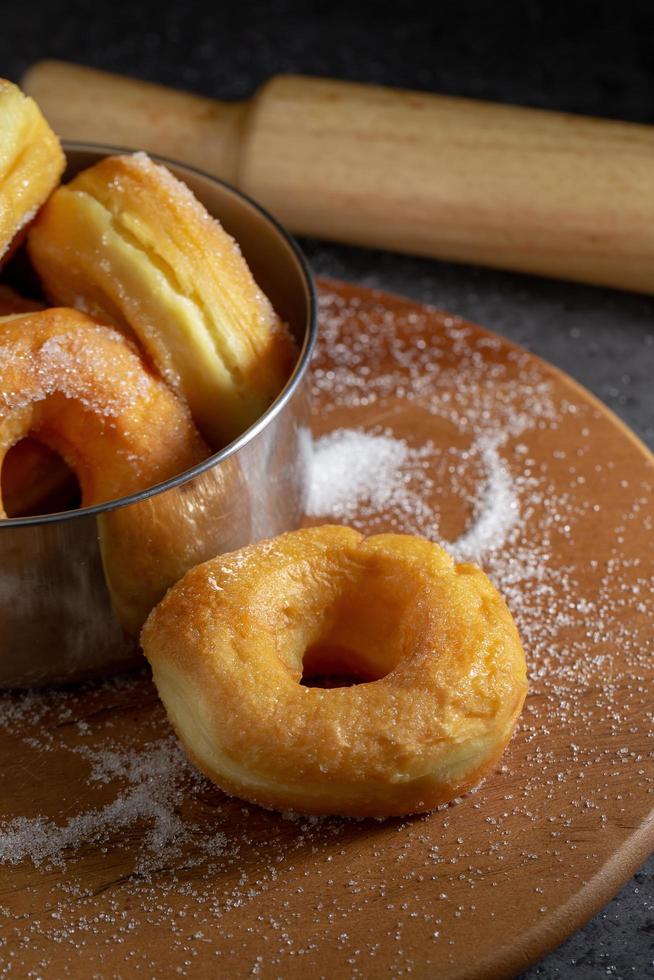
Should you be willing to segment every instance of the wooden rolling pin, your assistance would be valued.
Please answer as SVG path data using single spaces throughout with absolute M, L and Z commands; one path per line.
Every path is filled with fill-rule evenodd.
M 249 101 L 226 103 L 56 61 L 44 61 L 30 68 L 22 82 L 62 137 L 123 145 L 161 153 L 218 175 L 257 199 L 294 232 L 339 241 L 654 293 L 654 128 L 509 106 L 315 78 L 282 76 L 271 79 Z

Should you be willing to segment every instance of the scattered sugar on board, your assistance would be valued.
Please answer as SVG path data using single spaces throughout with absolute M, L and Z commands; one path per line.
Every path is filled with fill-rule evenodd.
M 390 510 L 409 519 L 401 530 L 416 531 L 433 540 L 441 540 L 436 512 L 427 502 L 424 495 L 425 483 L 431 489 L 437 485 L 428 473 L 431 459 L 441 451 L 432 443 L 425 443 L 417 449 L 410 448 L 406 441 L 387 434 L 378 435 L 351 429 L 333 430 L 316 441 L 310 456 L 307 514 L 345 522 L 360 522 L 362 511 L 376 514 Z M 519 500 L 512 475 L 497 451 L 503 434 L 484 434 L 471 448 L 466 457 L 480 455 L 484 469 L 484 475 L 472 507 L 472 520 L 464 533 L 453 542 L 444 542 L 458 559 L 478 560 L 490 550 L 502 550 L 510 531 L 518 524 L 520 513 Z M 420 477 L 421 488 L 414 487 L 416 474 Z
M 92 962 L 99 975 L 235 975 L 267 976 L 440 974 L 468 948 L 471 928 L 502 936 L 511 928 L 516 888 L 520 886 L 521 919 L 531 927 L 576 893 L 624 840 L 654 789 L 654 712 L 652 708 L 652 565 L 633 542 L 652 538 L 652 481 L 623 486 L 624 475 L 592 439 L 593 408 L 557 395 L 539 364 L 451 318 L 424 340 L 425 313 L 409 305 L 400 314 L 335 293 L 322 298 L 323 330 L 313 376 L 317 404 L 311 511 L 319 518 L 350 520 L 365 531 L 414 530 L 449 543 L 457 557 L 479 559 L 508 599 L 521 631 L 530 663 L 531 691 L 519 730 L 497 771 L 477 792 L 424 818 L 375 823 L 280 817 L 226 797 L 197 774 L 178 749 L 147 676 L 137 674 L 73 690 L 0 695 L 2 769 L 13 790 L 2 798 L 3 893 L 0 899 L 0 972 L 4 975 L 58 976 Z M 415 440 L 416 421 L 430 420 L 428 442 Z M 591 573 L 580 578 L 579 542 L 592 541 L 582 560 Z M 587 458 L 600 457 L 589 488 Z M 349 493 L 329 484 L 340 473 Z M 46 779 L 56 790 L 43 794 Z

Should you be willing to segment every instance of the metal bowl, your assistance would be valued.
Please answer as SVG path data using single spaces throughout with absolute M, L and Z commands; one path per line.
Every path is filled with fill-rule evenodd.
M 308 422 L 307 370 L 317 331 L 315 292 L 308 268 L 295 242 L 269 214 L 234 188 L 193 168 L 156 157 L 168 166 L 238 241 L 255 278 L 295 337 L 301 353 L 290 380 L 266 413 L 237 440 L 196 467 L 146 491 L 98 506 L 49 515 L 0 521 L 0 621 L 2 625 L 1 687 L 77 680 L 121 668 L 138 658 L 138 621 L 173 582 L 190 567 L 214 555 L 296 527 L 302 519 L 305 487 L 303 433 Z M 68 142 L 65 146 L 68 162 L 66 179 L 119 148 Z

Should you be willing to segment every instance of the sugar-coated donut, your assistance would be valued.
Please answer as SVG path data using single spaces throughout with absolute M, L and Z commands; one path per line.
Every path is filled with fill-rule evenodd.
M 7 256 L 23 231 L 59 181 L 65 165 L 64 157 L 59 142 L 42 115 L 36 103 L 11 82 L 0 78 L 0 214 L 0 263 Z
M 15 444 L 8 450 L 2 463 L 1 478 L 1 494 L 5 513 L 10 518 L 68 510 L 78 505 L 79 494 L 75 478 L 60 456 L 35 439 L 27 438 Z
M 142 153 L 105 158 L 56 191 L 29 234 L 29 253 L 47 294 L 57 304 L 75 306 L 124 328 L 131 328 L 168 382 L 184 396 L 201 431 L 216 449 L 229 442 L 255 421 L 279 393 L 288 379 L 296 353 L 290 334 L 256 284 L 236 242 L 213 219 L 185 185 Z
M 473 787 L 495 764 L 510 738 L 527 690 L 525 658 L 515 624 L 501 596 L 481 570 L 471 564 L 458 564 L 439 546 L 412 536 L 386 534 L 367 538 L 347 527 L 323 526 L 293 532 L 209 561 L 191 570 L 150 614 L 140 638 L 159 692 L 174 727 L 196 765 L 225 791 L 267 807 L 316 814 L 385 816 L 427 811 Z M 310 675 L 343 674 L 365 683 L 328 689 L 300 684 L 304 671 Z
M 61 458 L 36 440 L 27 438 L 12 446 L 5 457 L 1 472 L 1 493 L 7 515 L 13 517 L 64 510 L 74 506 L 77 490 L 75 481 L 70 471 Z M 22 296 L 5 284 L 0 284 L 0 316 L 37 311 L 44 308 L 41 303 Z
M 49 309 L 44 311 L 0 318 L 0 467 L 10 446 L 31 435 L 59 454 L 76 474 L 80 487 L 83 505 L 93 505 L 145 489 L 191 467 L 209 454 L 208 448 L 199 435 L 184 404 L 144 362 L 132 345 L 114 329 L 98 324 L 84 314 L 71 309 Z M 6 516 L 0 501 L 0 516 Z

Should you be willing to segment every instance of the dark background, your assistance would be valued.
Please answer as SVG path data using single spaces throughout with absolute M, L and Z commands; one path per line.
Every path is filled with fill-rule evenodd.
M 302 3 L 297 0 L 231 3 L 136 0 L 131 4 L 0 0 L 0 74 L 16 80 L 35 59 L 55 56 L 200 92 L 223 99 L 245 97 L 273 73 L 302 72 L 649 123 L 654 123 L 654 2 L 512 2 L 371 2 Z M 309 241 L 302 242 L 315 271 L 401 292 L 465 315 L 527 346 L 574 375 L 622 416 L 650 446 L 654 445 L 654 299 L 522 276 Z M 604 912 L 524 977 L 654 977 L 654 861 L 650 861 Z

